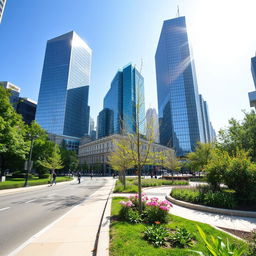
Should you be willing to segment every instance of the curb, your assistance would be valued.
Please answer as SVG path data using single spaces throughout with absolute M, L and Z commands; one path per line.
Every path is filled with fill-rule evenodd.
M 109 233 L 110 229 L 110 220 L 111 212 L 112 194 L 115 186 L 115 182 L 114 181 L 112 188 L 109 193 L 103 212 L 103 213 L 99 227 L 98 236 L 96 240 L 96 249 L 94 254 L 92 255 L 99 256 L 107 256 L 109 255 L 110 235 Z
M 256 212 L 252 211 L 248 211 L 232 210 L 227 209 L 210 207 L 201 205 L 194 204 L 178 200 L 177 200 L 170 196 L 166 195 L 166 199 L 171 202 L 176 204 L 180 206 L 195 210 L 196 210 L 213 213 L 222 214 L 232 216 L 247 217 L 252 218 L 256 218 Z

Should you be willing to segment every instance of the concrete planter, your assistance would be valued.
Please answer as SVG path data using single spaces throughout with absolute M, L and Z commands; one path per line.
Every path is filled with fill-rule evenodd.
M 219 208 L 210 207 L 201 205 L 194 204 L 183 201 L 177 200 L 170 196 L 166 196 L 166 199 L 173 203 L 177 205 L 195 210 L 203 211 L 212 213 L 223 214 L 227 215 L 245 217 L 256 218 L 256 212 L 254 211 L 248 211 L 234 210 Z

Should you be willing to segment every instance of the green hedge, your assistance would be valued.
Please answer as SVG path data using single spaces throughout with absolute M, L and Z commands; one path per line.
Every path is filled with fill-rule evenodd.
M 153 179 L 142 179 L 141 183 L 142 185 L 142 187 L 150 187 L 166 185 L 188 185 L 189 183 L 188 181 L 182 180 L 173 180 Z M 126 193 L 134 193 L 138 192 L 138 179 L 136 178 L 126 178 L 126 189 L 124 189 L 124 187 L 120 181 L 118 180 L 115 187 L 114 192 L 117 193 L 121 192 Z
M 207 186 L 202 186 L 204 187 L 190 188 L 186 188 L 182 189 L 176 188 L 171 191 L 171 196 L 176 199 L 192 203 L 204 205 L 213 207 L 222 208 L 232 209 L 236 208 L 237 204 L 235 197 L 234 191 L 227 190 L 223 190 L 215 192 L 214 192 Z

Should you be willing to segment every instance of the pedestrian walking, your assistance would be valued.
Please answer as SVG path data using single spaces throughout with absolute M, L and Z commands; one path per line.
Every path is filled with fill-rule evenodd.
M 93 171 L 91 171 L 90 176 L 92 180 L 93 175 Z
M 81 173 L 79 171 L 77 175 L 78 179 L 78 184 L 82 183 L 81 182 Z
M 53 184 L 56 185 L 56 181 L 57 175 L 54 170 L 52 173 L 52 182 L 51 187 Z

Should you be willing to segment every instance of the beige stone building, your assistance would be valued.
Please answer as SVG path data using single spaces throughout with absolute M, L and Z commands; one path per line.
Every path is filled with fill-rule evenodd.
M 110 175 L 111 173 L 111 169 L 108 165 L 108 156 L 114 149 L 114 141 L 118 140 L 122 138 L 122 136 L 118 134 L 115 134 L 113 135 L 89 142 L 84 141 L 84 144 L 82 140 L 81 140 L 79 148 L 78 156 L 80 165 L 82 165 L 86 163 L 89 167 L 91 170 L 96 165 L 102 167 L 97 171 L 101 174 L 106 175 Z M 152 146 L 152 151 L 154 152 L 169 151 L 173 152 L 173 150 L 172 149 L 165 146 L 159 144 L 153 143 Z M 145 143 L 145 145 L 148 141 L 142 139 Z

